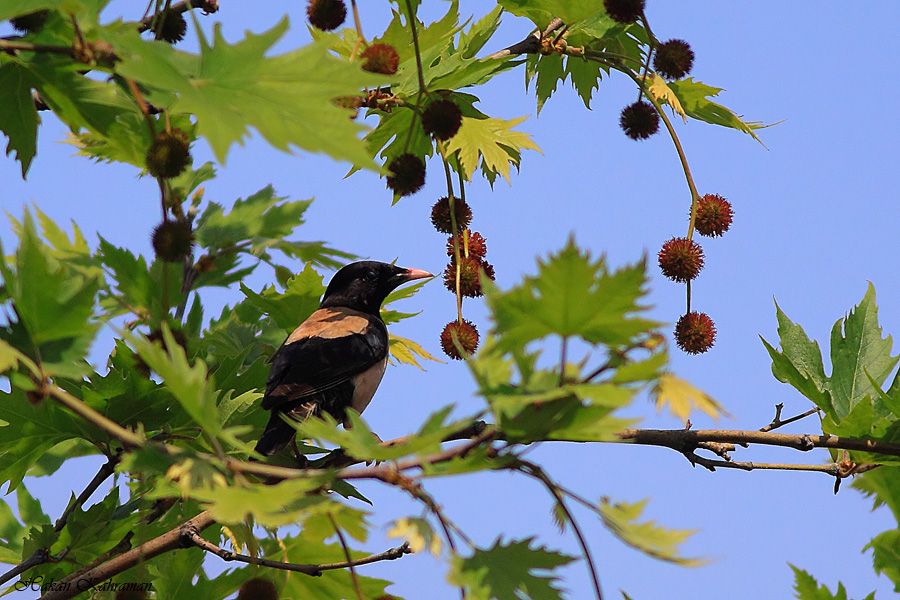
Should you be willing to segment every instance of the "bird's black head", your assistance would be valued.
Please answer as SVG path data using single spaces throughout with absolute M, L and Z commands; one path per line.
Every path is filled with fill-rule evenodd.
M 379 316 L 381 305 L 390 292 L 402 284 L 414 280 L 432 277 L 433 275 L 425 271 L 417 269 L 409 269 L 375 261 L 361 261 L 346 265 L 337 272 L 331 280 L 322 299 L 321 307 L 345 307 Z

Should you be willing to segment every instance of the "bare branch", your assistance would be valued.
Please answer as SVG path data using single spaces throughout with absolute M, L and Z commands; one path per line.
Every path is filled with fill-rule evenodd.
M 359 559 L 336 563 L 314 564 L 305 564 L 276 561 L 236 553 L 222 548 L 205 539 L 197 532 L 191 532 L 189 541 L 196 546 L 227 561 L 233 561 L 302 573 L 311 576 L 318 576 L 326 570 L 334 570 L 370 564 L 375 562 L 398 559 L 411 552 L 408 543 L 387 550 L 383 552 Z
M 802 451 L 806 451 L 816 448 L 826 448 L 868 452 L 900 457 L 900 445 L 863 438 L 845 438 L 828 434 L 787 434 L 758 431 L 736 430 L 686 430 L 628 429 L 619 433 L 618 437 L 624 442 L 645 445 L 668 447 L 681 452 L 690 452 L 699 447 L 701 442 L 715 442 L 742 445 L 755 444 L 793 448 Z
M 820 413 L 820 409 L 815 407 L 792 417 L 782 420 L 781 416 L 784 406 L 782 402 L 775 405 L 775 415 L 770 423 L 758 430 L 762 432 L 768 432 L 812 415 Z
M 537 53 L 541 48 L 541 41 L 546 37 L 558 30 L 564 27 L 563 20 L 554 17 L 543 32 L 539 30 L 534 31 L 522 40 L 502 50 L 496 52 L 488 56 L 487 59 L 496 59 L 523 54 Z

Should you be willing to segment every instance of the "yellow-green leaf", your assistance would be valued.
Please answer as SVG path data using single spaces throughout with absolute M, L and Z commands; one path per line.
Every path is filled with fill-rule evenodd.
M 410 517 L 408 518 L 402 518 L 395 521 L 392 528 L 387 533 L 388 537 L 403 539 L 408 542 L 410 549 L 414 552 L 420 552 L 427 549 L 434 557 L 439 557 L 442 549 L 441 538 L 436 534 L 426 519 Z
M 661 376 L 654 390 L 657 411 L 667 407 L 671 413 L 683 421 L 687 420 L 693 410 L 699 410 L 716 419 L 722 416 L 730 416 L 723 406 L 707 394 L 690 383 L 670 373 Z
M 446 149 L 449 154 L 459 153 L 459 159 L 467 179 L 471 180 L 473 174 L 480 164 L 486 176 L 500 174 L 509 182 L 510 166 L 519 164 L 521 150 L 526 149 L 541 151 L 529 134 L 512 129 L 526 119 L 526 116 L 510 120 L 494 118 L 481 119 L 465 117 L 458 133 L 448 141 Z
M 687 117 L 681 103 L 678 98 L 668 85 L 664 79 L 654 72 L 646 88 L 648 93 L 660 102 L 668 104 L 673 110 L 677 114 L 687 123 Z
M 638 522 L 648 501 L 647 499 L 634 503 L 615 503 L 606 498 L 602 498 L 599 508 L 603 522 L 621 541 L 655 558 L 685 566 L 701 566 L 705 561 L 701 559 L 685 558 L 679 555 L 679 546 L 697 531 L 691 530 L 676 530 L 663 527 L 651 520 Z

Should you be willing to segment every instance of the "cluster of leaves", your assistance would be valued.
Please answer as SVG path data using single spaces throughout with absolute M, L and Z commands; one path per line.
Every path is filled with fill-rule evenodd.
M 777 314 L 780 350 L 763 340 L 772 360 L 772 372 L 777 379 L 794 387 L 822 411 L 822 432 L 831 435 L 872 439 L 895 444 L 900 442 L 900 373 L 894 374 L 890 384 L 884 388 L 900 357 L 892 355 L 892 338 L 884 336 L 879 322 L 874 287 L 870 284 L 862 300 L 843 318 L 836 321 L 832 329 L 830 343 L 831 374 L 826 374 L 821 351 L 817 342 L 810 339 L 801 326 L 795 323 L 778 307 Z M 887 576 L 894 582 L 896 591 L 900 591 L 900 557 L 897 552 L 900 542 L 900 460 L 896 457 L 862 451 L 832 451 L 836 462 L 844 461 L 847 465 L 864 464 L 877 464 L 881 466 L 857 478 L 852 485 L 874 499 L 874 508 L 884 505 L 890 509 L 898 523 L 898 527 L 886 531 L 873 538 L 865 548 L 872 551 L 875 571 Z M 800 598 L 826 597 L 809 595 Z

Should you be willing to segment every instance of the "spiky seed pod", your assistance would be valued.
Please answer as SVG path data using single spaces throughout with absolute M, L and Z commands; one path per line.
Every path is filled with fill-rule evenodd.
M 18 31 L 25 33 L 34 33 L 40 30 L 46 22 L 49 16 L 49 10 L 41 10 L 16 17 L 10 19 L 10 24 Z
M 659 116 L 652 104 L 644 101 L 639 101 L 625 107 L 622 111 L 620 117 L 620 125 L 627 136 L 634 140 L 640 140 L 645 139 L 656 133 L 659 128 Z
M 604 0 L 604 4 L 607 14 L 614 20 L 620 23 L 626 24 L 635 22 L 644 10 L 645 4 L 645 0 Z
M 481 280 L 482 274 L 493 281 L 495 277 L 494 267 L 486 262 L 470 256 L 461 258 L 460 266 L 460 293 L 465 297 L 478 297 L 483 295 Z M 445 269 L 443 277 L 445 285 L 450 292 L 456 292 L 456 261 L 452 259 Z
M 687 282 L 697 277 L 704 264 L 704 256 L 702 248 L 699 244 L 686 238 L 673 238 L 664 243 L 658 254 L 658 261 L 660 268 L 665 276 L 677 282 Z
M 681 78 L 688 74 L 692 68 L 695 56 L 693 51 L 690 46 L 686 41 L 678 39 L 673 39 L 660 44 L 656 51 L 654 59 L 654 70 L 666 78 L 672 80 Z
M 273 582 L 268 579 L 262 578 L 253 578 L 245 581 L 240 588 L 237 600 L 278 600 L 278 594 L 277 589 Z
M 733 217 L 733 210 L 731 204 L 722 196 L 715 194 L 707 194 L 698 201 L 695 218 L 695 227 L 698 233 L 705 236 L 714 237 L 723 235 L 730 227 Z
M 147 592 L 142 590 L 134 590 L 124 589 L 116 592 L 115 600 L 147 600 L 148 596 Z
M 341 0 L 310 0 L 307 9 L 307 13 L 310 24 L 319 29 L 325 31 L 331 31 L 339 27 L 346 19 L 347 11 L 345 3 Z
M 446 324 L 440 336 L 440 342 L 442 349 L 447 356 L 455 360 L 460 360 L 474 353 L 478 347 L 479 341 L 479 335 L 476 326 L 470 321 L 463 319 L 461 323 L 457 321 L 452 321 Z M 461 348 L 457 347 L 457 341 Z
M 449 234 L 453 232 L 450 214 L 449 197 L 442 197 L 433 205 L 431 213 L 431 221 L 436 230 L 440 232 Z M 457 225 L 460 229 L 464 229 L 468 227 L 472 219 L 472 211 L 466 202 L 459 198 L 454 198 L 454 208 L 455 218 Z
M 486 256 L 487 251 L 486 240 L 479 232 L 471 232 L 467 229 L 462 231 L 459 236 L 450 236 L 447 243 L 447 252 L 448 256 L 454 256 L 454 238 L 458 237 L 458 244 L 461 256 L 465 256 L 482 259 Z M 468 252 L 465 251 L 468 247 Z
M 705 313 L 693 311 L 682 316 L 678 321 L 675 328 L 675 339 L 678 346 L 687 353 L 694 354 L 706 353 L 714 344 L 716 336 L 716 327 L 711 318 Z
M 154 230 L 152 236 L 152 245 L 157 257 L 161 260 L 167 262 L 180 262 L 191 253 L 194 240 L 191 224 L 185 220 L 178 219 L 161 222 Z
M 174 127 L 171 131 L 163 131 L 156 135 L 146 155 L 146 166 L 149 173 L 155 177 L 170 178 L 178 176 L 189 166 L 192 161 L 189 149 L 190 141 L 186 133 Z
M 444 141 L 449 139 L 456 135 L 460 128 L 462 123 L 462 113 L 460 109 L 453 101 L 443 99 L 435 101 L 429 104 L 422 114 L 422 125 L 426 133 L 432 136 L 436 139 Z
M 425 164 L 422 159 L 414 155 L 407 153 L 402 154 L 391 160 L 388 165 L 388 169 L 391 174 L 387 176 L 387 186 L 400 196 L 407 196 L 413 194 L 423 187 L 425 180 Z
M 185 18 L 181 12 L 169 9 L 161 15 L 162 21 L 161 27 L 159 31 L 159 39 L 169 43 L 174 44 L 184 39 L 187 28 L 187 23 Z
M 399 64 L 399 56 L 395 48 L 388 44 L 376 43 L 368 46 L 361 54 L 362 64 L 362 69 L 371 72 L 389 75 L 393 75 L 397 72 Z

